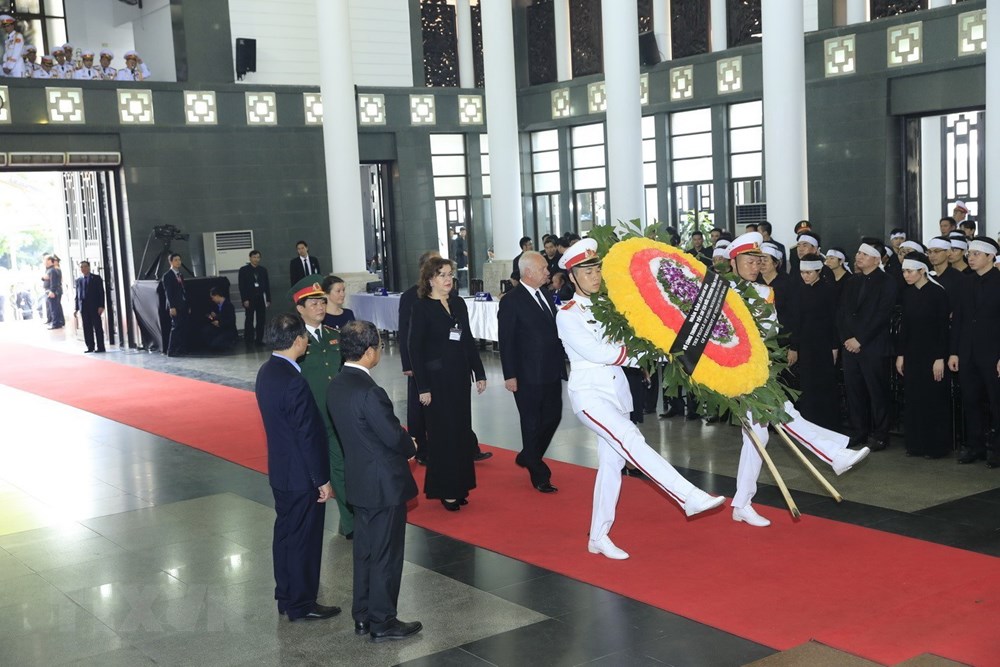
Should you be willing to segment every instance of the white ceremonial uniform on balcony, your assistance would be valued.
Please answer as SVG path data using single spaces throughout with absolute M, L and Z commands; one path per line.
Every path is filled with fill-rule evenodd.
M 598 467 L 594 493 L 590 539 L 593 544 L 607 537 L 615 518 L 615 512 L 621 486 L 621 471 L 627 459 L 679 504 L 689 516 L 722 503 L 722 497 L 714 500 L 692 484 L 647 444 L 643 435 L 629 418 L 633 405 L 631 394 L 622 366 L 631 365 L 627 350 L 623 345 L 607 342 L 603 325 L 596 320 L 591 311 L 591 299 L 578 293 L 559 310 L 556 320 L 558 331 L 571 365 L 568 387 L 568 394 L 574 412 L 583 424 L 598 436 Z M 585 239 L 574 244 L 560 260 L 560 268 L 574 267 L 573 259 L 580 250 L 577 245 L 591 243 L 596 257 L 596 242 Z
M 16 29 L 3 37 L 3 59 L 0 63 L 0 77 L 17 78 L 22 78 L 24 62 L 23 57 L 23 50 L 25 43 L 24 37 Z M 0 18 L 0 22 L 4 25 L 16 24 L 12 16 L 4 14 Z

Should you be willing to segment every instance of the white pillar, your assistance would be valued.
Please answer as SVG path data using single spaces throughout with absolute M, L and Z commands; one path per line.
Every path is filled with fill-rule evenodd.
M 572 70 L 571 26 L 570 17 L 569 0 L 554 0 L 553 4 L 554 10 L 555 40 L 557 75 L 558 81 L 567 81 L 573 79 Z
M 847 25 L 850 25 L 867 22 L 869 19 L 869 4 L 868 0 L 846 0 L 846 17 Z M 763 2 L 762 4 L 762 13 L 763 11 Z
M 602 15 L 604 66 L 607 104 L 607 120 L 606 143 L 608 159 L 608 221 L 613 224 L 639 218 L 645 226 L 641 123 L 641 109 L 639 93 L 639 61 L 637 27 L 638 21 L 636 3 L 617 0 L 602 0 Z
M 363 229 L 363 212 L 359 176 L 359 156 L 357 112 L 355 98 L 350 27 L 349 3 L 316 0 L 317 25 L 319 36 L 320 81 L 324 113 L 323 135 L 331 244 L 331 269 L 340 273 L 366 272 L 366 262 Z
M 986 183 L 995 183 L 1000 175 L 1000 111 L 1000 88 L 996 85 L 986 85 L 986 121 L 985 144 L 986 176 L 985 183 L 980 184 L 981 191 L 986 188 Z M 986 81 L 993 80 L 1000 75 L 1000 41 L 1000 15 L 990 16 L 989 9 L 998 7 L 996 0 L 991 0 L 987 7 L 987 44 L 993 39 L 994 49 L 986 49 Z M 986 203 L 986 211 L 980 211 L 979 216 L 986 224 L 981 225 L 978 233 L 995 237 L 1000 227 L 1000 197 L 988 196 Z
M 765 183 L 768 218 L 776 230 L 790 229 L 798 220 L 808 218 L 808 211 L 803 16 L 802 4 L 798 2 L 779 3 L 761 2 L 763 35 L 762 46 Z
M 710 0 L 710 49 L 712 52 L 723 51 L 728 47 L 727 34 L 727 15 L 726 0 Z
M 485 105 L 487 114 L 490 169 L 491 206 L 493 225 L 493 246 L 496 259 L 512 259 L 519 251 L 518 241 L 523 236 L 522 199 L 517 112 L 517 92 L 515 80 L 512 5 L 511 0 L 479 0 L 482 14 L 485 88 Z
M 671 5 L 671 0 L 654 0 L 653 5 L 653 22 L 654 32 L 661 58 L 664 62 L 672 59 Z
M 942 133 L 941 126 L 942 120 L 940 116 L 921 117 L 921 145 L 920 154 L 921 200 L 920 204 L 921 218 L 920 228 L 923 239 L 929 239 L 940 234 L 938 222 L 943 215 L 945 198 L 942 181 Z
M 458 47 L 459 75 L 459 84 L 461 88 L 475 88 L 475 81 L 473 43 L 473 34 L 470 4 L 470 0 L 455 0 L 456 12 L 456 28 Z

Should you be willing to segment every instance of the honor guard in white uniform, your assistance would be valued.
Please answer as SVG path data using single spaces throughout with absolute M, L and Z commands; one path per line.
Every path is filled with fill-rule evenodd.
M 792 419 L 782 426 L 803 443 L 812 453 L 831 466 L 837 475 L 844 473 L 865 458 L 871 452 L 867 446 L 859 450 L 847 449 L 849 437 L 821 427 L 803 418 L 790 402 L 786 401 L 783 408 Z M 756 512 L 751 503 L 757 489 L 757 482 L 762 465 L 762 460 L 748 433 L 744 430 L 743 439 L 737 474 L 737 490 L 732 502 L 733 520 L 757 527 L 767 527 L 771 522 Z M 750 283 L 765 301 L 773 305 L 774 297 L 770 287 L 755 282 L 760 274 L 759 259 L 765 256 L 761 248 L 763 236 L 756 232 L 749 232 L 735 239 L 728 248 L 732 270 L 740 278 Z M 754 422 L 748 412 L 747 422 L 762 445 L 766 446 L 768 442 L 768 427 Z M 765 334 L 777 327 L 777 319 L 772 309 L 772 314 L 764 324 Z M 823 262 L 816 262 L 817 267 L 805 262 L 800 262 L 799 270 L 822 270 Z
M 39 69 L 33 74 L 33 78 L 40 79 L 59 79 L 63 78 L 60 70 L 56 66 L 54 56 L 46 54 L 41 57 L 41 63 Z
M 76 51 L 75 47 L 69 43 L 65 43 L 62 47 L 65 59 L 63 68 L 64 78 L 72 79 L 75 71 L 82 67 L 82 62 L 80 53 Z
M 122 68 L 117 71 L 116 80 L 131 81 L 141 81 L 150 77 L 151 73 L 147 67 L 142 61 L 136 51 L 130 50 L 125 53 L 124 56 L 126 67 Z
M 573 244 L 559 261 L 559 267 L 569 273 L 576 289 L 573 299 L 560 308 L 556 320 L 558 331 L 571 365 L 568 393 L 574 413 L 598 438 L 598 463 L 588 550 L 616 560 L 628 559 L 628 554 L 613 543 L 609 537 L 620 491 L 623 465 L 629 461 L 679 504 L 689 516 L 720 506 L 725 498 L 711 496 L 693 485 L 647 444 L 642 434 L 629 418 L 633 405 L 628 382 L 622 367 L 631 361 L 626 347 L 607 340 L 603 326 L 591 313 L 591 297 L 601 286 L 601 260 L 597 253 L 597 242 L 591 239 L 584 239 Z
M 24 38 L 16 29 L 16 20 L 8 14 L 2 14 L 0 18 L 0 28 L 4 38 L 3 59 L 0 63 L 0 76 L 10 78 L 21 78 L 24 64 L 23 58 Z
M 36 46 L 30 45 L 24 45 L 24 60 L 23 65 L 22 78 L 33 78 L 34 72 L 41 68 L 38 62 L 36 62 L 37 52 Z
M 61 47 L 57 47 L 52 50 L 52 55 L 54 59 L 53 69 L 57 72 L 58 76 L 53 76 L 50 78 L 62 78 L 71 79 L 73 75 L 73 71 L 72 66 L 67 63 L 63 49 Z
M 98 69 L 101 71 L 102 77 L 105 80 L 115 80 L 117 73 L 117 69 L 110 66 L 114 56 L 113 52 L 107 49 L 103 49 L 100 53 L 100 65 Z
M 74 79 L 81 80 L 102 80 L 103 76 L 100 69 L 94 66 L 94 51 L 86 50 L 81 53 L 82 62 L 82 66 L 74 72 Z

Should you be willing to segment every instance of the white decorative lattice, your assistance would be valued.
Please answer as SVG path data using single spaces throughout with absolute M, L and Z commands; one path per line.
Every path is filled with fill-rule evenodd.
M 10 104 L 9 91 L 7 86 L 0 86 L 0 123 L 6 124 L 11 123 Z
M 303 101 L 306 125 L 323 125 L 323 108 L 322 95 L 319 93 L 303 93 Z
M 958 55 L 962 56 L 982 53 L 986 51 L 987 44 L 986 37 L 987 17 L 985 9 L 958 14 Z
M 738 92 L 742 90 L 742 56 L 736 56 L 717 60 L 717 92 L 720 94 Z
M 423 95 L 410 95 L 410 103 L 411 125 L 434 125 L 436 122 L 436 116 L 435 99 L 433 95 L 421 94 Z
M 830 77 L 849 74 L 856 72 L 855 35 L 851 34 L 824 40 L 824 66 L 825 76 Z
M 117 92 L 120 123 L 130 125 L 154 125 L 154 110 L 151 90 L 135 89 L 119 89 Z
M 184 99 L 185 117 L 187 125 L 215 125 L 218 121 L 216 101 L 216 95 L 214 91 L 184 91 Z
M 560 88 L 551 91 L 551 115 L 553 119 L 568 118 L 571 114 L 570 90 L 567 88 Z
M 694 93 L 693 66 L 689 65 L 678 67 L 670 69 L 670 98 L 672 101 L 692 99 Z
M 385 98 L 383 94 L 362 94 L 358 96 L 359 125 L 386 125 Z
M 588 110 L 590 114 L 606 112 L 607 107 L 606 85 L 605 82 L 596 82 L 588 84 L 587 90 L 588 94 Z
M 277 125 L 277 107 L 276 94 L 273 92 L 247 92 L 245 95 L 247 124 L 251 126 L 272 126 Z
M 46 94 L 49 122 L 63 124 L 85 124 L 85 118 L 82 88 L 46 88 Z
M 640 100 L 641 106 L 646 106 L 649 102 L 649 77 L 648 73 L 642 73 L 640 76 Z
M 480 125 L 484 123 L 483 106 L 483 97 L 480 95 L 458 95 L 458 108 L 460 125 Z
M 888 28 L 887 33 L 887 66 L 894 67 L 921 63 L 923 54 L 922 45 L 922 23 L 920 21 Z

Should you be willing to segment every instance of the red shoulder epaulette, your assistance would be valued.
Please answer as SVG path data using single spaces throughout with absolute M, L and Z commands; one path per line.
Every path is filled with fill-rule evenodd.
M 570 308 L 575 304 L 575 300 L 570 300 L 561 307 L 560 310 L 566 310 Z

